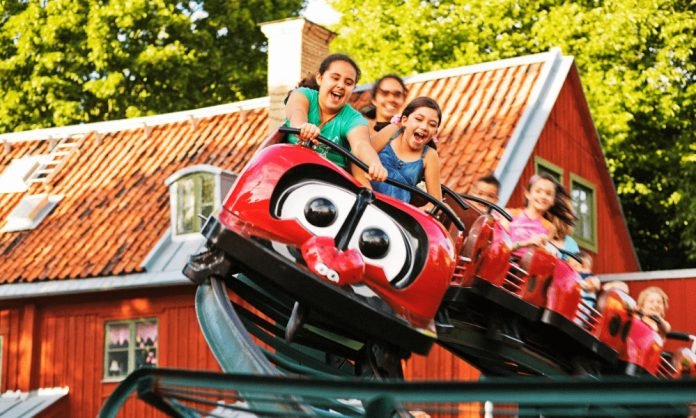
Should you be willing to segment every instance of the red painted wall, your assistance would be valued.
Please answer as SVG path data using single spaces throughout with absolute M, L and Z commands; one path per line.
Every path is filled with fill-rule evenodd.
M 3 339 L 2 351 L 1 353 L 2 363 L 0 364 L 2 372 L 0 383 L 0 392 L 4 392 L 9 389 L 19 389 L 28 390 L 28 387 L 24 388 L 20 386 L 20 354 L 20 343 L 19 334 L 21 313 L 21 309 L 15 308 L 0 310 L 0 335 Z
M 404 372 L 406 380 L 412 381 L 425 380 L 437 380 L 450 381 L 454 380 L 469 381 L 473 381 L 478 380 L 481 374 L 475 367 L 453 355 L 446 350 L 437 345 L 435 345 L 427 356 L 417 355 L 412 355 L 409 359 L 404 362 Z M 455 413 L 449 414 L 444 413 L 433 415 L 433 417 L 442 418 L 456 417 L 459 418 L 477 418 L 481 416 L 482 405 L 478 403 L 458 405 L 460 413 L 456 414 Z
M 195 288 L 191 285 L 172 289 L 153 289 L 148 298 L 126 293 L 118 295 L 111 293 L 55 298 L 0 311 L 0 333 L 4 338 L 3 357 L 2 390 L 13 389 L 29 390 L 44 387 L 69 387 L 67 405 L 61 405 L 69 417 L 94 417 L 119 382 L 103 382 L 105 327 L 106 321 L 146 318 L 158 318 L 158 366 L 216 371 L 220 370 L 205 342 L 196 319 L 194 305 Z M 128 417 L 159 417 L 154 408 L 133 397 L 126 404 L 119 416 Z M 33 319 L 25 306 L 35 306 L 33 321 L 35 325 L 36 343 L 31 347 L 21 326 Z
M 532 155 L 538 156 L 564 169 L 563 184 L 569 190 L 571 172 L 592 183 L 596 187 L 598 251 L 594 254 L 594 271 L 600 273 L 638 271 L 639 267 L 615 192 L 582 91 L 577 71 L 573 65 Z M 524 200 L 524 190 L 528 180 L 534 173 L 535 167 L 533 156 L 526 166 L 508 204 L 509 207 L 522 207 Z

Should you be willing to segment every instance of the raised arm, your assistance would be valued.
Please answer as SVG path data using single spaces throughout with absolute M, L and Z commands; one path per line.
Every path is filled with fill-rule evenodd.
M 373 135 L 370 141 L 373 147 L 378 153 L 388 144 L 389 140 L 394 133 L 401 127 L 395 124 L 389 124 L 377 133 Z
M 352 167 L 352 173 L 360 182 L 369 187 L 369 180 L 384 181 L 387 177 L 387 171 L 381 163 L 376 151 L 372 146 L 369 139 L 369 129 L 367 125 L 358 125 L 348 132 L 347 138 L 350 145 L 351 151 L 355 156 L 368 165 L 369 170 L 366 176 L 363 171 L 356 167 Z
M 320 133 L 320 128 L 317 126 L 307 122 L 308 121 L 309 107 L 309 100 L 301 93 L 297 91 L 293 91 L 287 101 L 285 111 L 290 127 L 296 128 L 300 129 L 299 139 L 305 141 L 314 140 Z
M 427 192 L 439 200 L 442 200 L 442 190 L 440 180 L 440 163 L 439 156 L 436 150 L 428 147 L 424 160 L 425 169 L 424 171 L 426 188 Z

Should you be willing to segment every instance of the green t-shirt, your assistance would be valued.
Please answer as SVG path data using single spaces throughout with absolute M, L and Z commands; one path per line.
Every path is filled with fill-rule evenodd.
M 326 138 L 350 151 L 350 147 L 347 138 L 348 133 L 354 128 L 362 125 L 367 126 L 368 122 L 360 113 L 349 105 L 345 105 L 336 116 L 324 125 L 320 130 L 320 134 Z M 318 98 L 318 90 L 301 87 L 295 90 L 301 93 L 308 99 L 309 103 L 308 122 L 318 126 L 321 124 L 321 119 Z M 319 145 L 315 149 L 331 161 L 344 168 L 348 167 L 346 159 L 339 154 L 329 149 L 325 146 Z M 299 141 L 296 135 L 289 135 L 287 140 L 291 143 L 295 144 Z M 289 120 L 284 123 L 289 127 Z

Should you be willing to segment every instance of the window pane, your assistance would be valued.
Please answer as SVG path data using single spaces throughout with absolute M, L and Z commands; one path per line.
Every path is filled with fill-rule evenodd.
M 176 227 L 176 234 L 186 234 L 199 232 L 202 222 L 199 216 L 208 217 L 214 210 L 216 203 L 215 199 L 216 175 L 207 173 L 196 173 L 181 179 L 175 184 L 177 200 Z
M 114 351 L 107 354 L 107 371 L 106 376 L 111 377 L 125 376 L 128 372 L 128 351 Z
M 200 174 L 202 186 L 201 187 L 202 192 L 201 195 L 201 206 L 213 206 L 215 202 L 215 177 L 211 174 Z
M 114 325 L 107 325 L 107 333 L 108 349 L 127 349 L 129 345 L 129 341 L 130 333 L 128 324 L 118 324 Z
M 594 219 L 595 214 L 593 213 L 594 203 L 593 190 L 573 181 L 572 186 L 571 195 L 575 211 L 578 218 L 577 224 L 575 230 L 575 236 L 592 243 L 595 241 L 594 232 Z
M 177 234 L 182 234 L 196 232 L 194 229 L 195 225 L 195 209 L 196 197 L 194 193 L 195 188 L 194 179 L 191 175 L 178 181 L 176 185 L 177 202 L 176 225 L 176 230 Z
M 153 367 L 157 366 L 157 355 L 156 357 L 157 350 L 154 348 L 149 348 L 145 349 L 135 349 L 135 368 L 146 367 Z
M 148 321 L 146 322 L 140 322 L 136 324 L 136 339 L 135 362 L 135 368 L 146 366 L 157 366 L 156 347 L 158 338 L 157 337 L 157 321 Z
M 141 322 L 136 324 L 136 342 L 137 348 L 142 348 L 155 346 L 157 341 L 157 322 Z

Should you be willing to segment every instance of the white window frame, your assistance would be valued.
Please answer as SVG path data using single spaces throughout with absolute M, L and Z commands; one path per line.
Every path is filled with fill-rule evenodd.
M 578 227 L 581 221 L 579 212 L 574 201 L 573 204 L 575 210 L 578 217 L 578 223 L 573 234 L 573 238 L 577 241 L 580 246 L 594 252 L 598 252 L 598 229 L 597 225 L 598 221 L 597 216 L 597 187 L 591 182 L 574 173 L 570 173 L 570 194 L 572 199 L 573 193 L 577 185 L 590 192 L 591 203 L 590 201 L 589 215 L 591 224 L 590 228 L 592 237 L 588 238 L 579 235 L 580 228 Z
M 104 343 L 103 366 L 103 381 L 118 381 L 122 380 L 130 373 L 135 370 L 136 354 L 137 347 L 136 346 L 136 325 L 143 323 L 154 323 L 156 328 L 156 339 L 153 345 L 147 347 L 148 351 L 153 350 L 157 359 L 159 358 L 159 320 L 156 318 L 138 318 L 140 319 L 122 320 L 116 320 L 106 321 L 104 325 Z M 129 328 L 128 346 L 124 349 L 109 348 L 110 340 L 109 326 L 122 326 L 126 324 Z M 111 365 L 109 354 L 117 351 L 127 351 L 127 366 L 124 372 L 116 376 L 109 375 Z
M 194 226 L 193 231 L 185 233 L 177 233 L 177 228 L 179 208 L 178 196 L 178 185 L 180 181 L 186 179 L 192 175 L 212 175 L 214 180 L 213 201 L 212 212 L 218 209 L 221 202 L 221 176 L 224 171 L 214 166 L 206 165 L 197 165 L 182 169 L 165 180 L 165 184 L 170 188 L 170 209 L 171 237 L 173 241 L 178 241 L 196 239 L 200 236 L 199 232 L 203 222 L 198 218 L 198 214 L 194 214 Z

